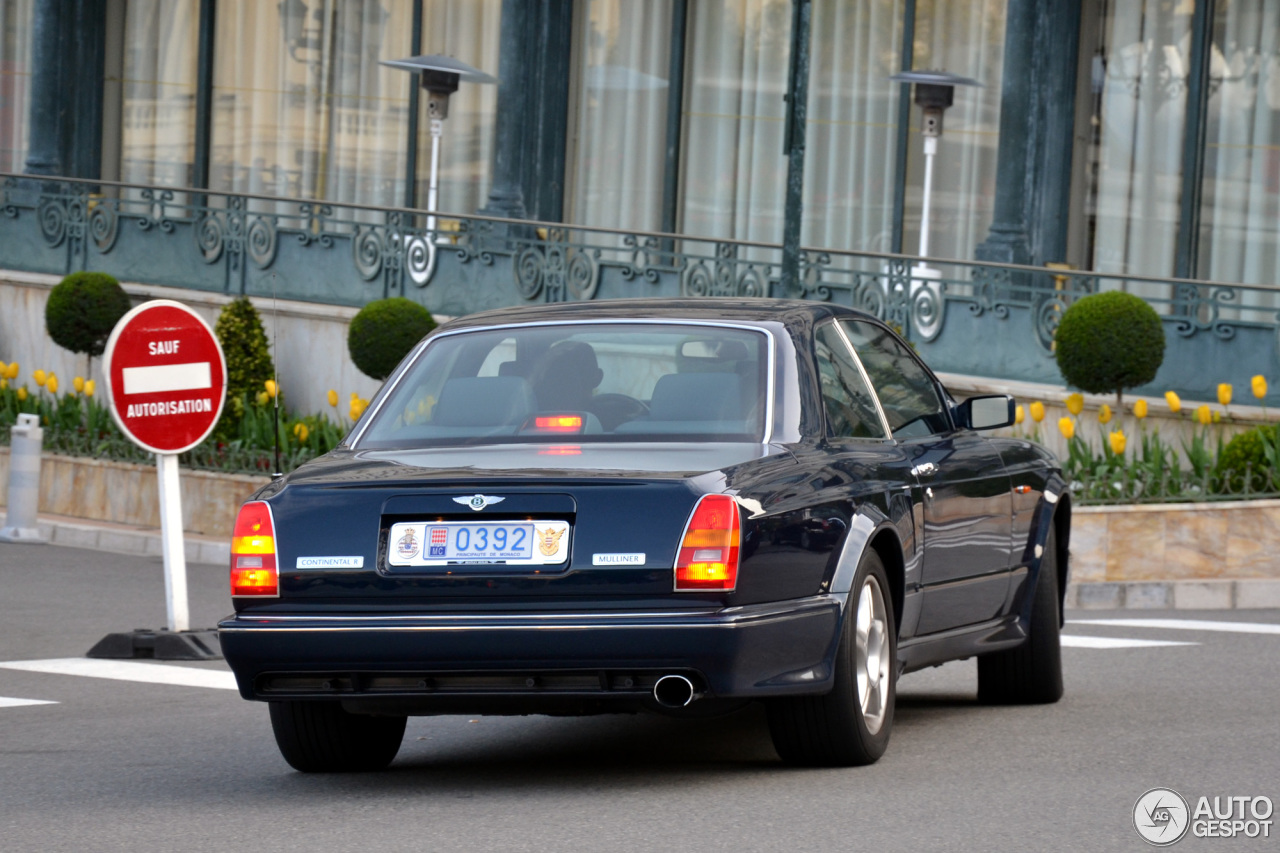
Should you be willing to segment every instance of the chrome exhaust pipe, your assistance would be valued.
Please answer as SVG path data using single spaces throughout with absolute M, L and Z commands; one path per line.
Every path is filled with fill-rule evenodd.
M 667 708 L 680 708 L 688 706 L 695 698 L 695 691 L 694 686 L 688 678 L 680 675 L 665 675 L 657 680 L 653 689 L 653 697 L 658 704 Z

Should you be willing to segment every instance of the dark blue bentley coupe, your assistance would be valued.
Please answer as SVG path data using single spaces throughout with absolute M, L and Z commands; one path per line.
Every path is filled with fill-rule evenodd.
M 991 703 L 1054 703 L 1062 694 L 1059 641 L 1070 522 L 1070 499 L 1054 457 L 1030 441 L 979 434 L 1014 422 L 1013 398 L 982 395 L 957 404 L 907 344 L 877 318 L 847 308 L 810 302 L 704 299 L 606 301 L 502 310 L 461 318 L 434 331 L 399 365 L 341 447 L 261 489 L 239 512 L 232 546 L 231 589 L 236 612 L 219 626 L 222 646 L 244 698 L 265 701 L 283 757 L 303 772 L 383 769 L 397 754 L 408 715 L 657 712 L 703 715 L 763 701 L 776 750 L 785 761 L 803 765 L 858 765 L 878 760 L 889 742 L 900 673 L 977 655 L 979 699 Z

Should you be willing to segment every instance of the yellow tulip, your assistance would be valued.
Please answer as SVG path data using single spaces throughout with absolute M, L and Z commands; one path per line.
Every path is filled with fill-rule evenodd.
M 1253 395 L 1260 400 L 1267 395 L 1267 383 L 1266 378 L 1262 375 L 1255 375 L 1251 381 L 1251 387 Z
M 294 433 L 300 443 L 304 443 L 307 441 L 309 434 L 309 429 L 305 423 L 298 423 L 294 429 Z
M 337 407 L 339 400 L 339 396 L 337 391 L 333 389 L 329 389 L 327 396 L 328 402 L 331 407 Z
M 0 377 L 0 390 L 6 390 L 8 387 L 8 382 L 7 378 Z
M 1136 418 L 1141 419 L 1145 418 L 1148 413 L 1148 406 L 1147 401 L 1143 399 L 1140 399 L 1135 402 L 1133 409 L 1133 413 Z
M 19 362 L 13 362 L 8 365 L 8 368 L 6 374 L 6 379 L 13 380 L 17 378 L 19 371 Z
M 76 376 L 73 381 L 73 387 L 76 393 L 83 393 L 85 382 L 82 376 Z
M 354 401 L 359 399 L 358 394 L 357 392 L 351 392 L 350 397 L 351 401 Z
M 49 392 L 56 395 L 58 387 L 58 380 L 56 374 L 50 373 L 46 380 L 46 386 Z
M 361 410 L 357 403 L 353 402 L 352 403 L 349 408 L 349 412 L 348 413 L 352 421 L 356 421 L 360 418 Z
M 25 385 L 20 387 L 17 391 L 17 396 L 19 401 L 25 401 L 28 397 L 28 392 Z
M 1062 434 L 1067 440 L 1071 440 L 1074 436 L 1075 426 L 1074 420 L 1070 417 L 1065 416 L 1059 419 L 1058 424 L 1060 430 Z
M 1099 410 L 1098 417 L 1100 423 L 1105 424 L 1109 423 L 1112 418 L 1112 411 L 1108 404 L 1103 404 Z
M 1025 419 L 1025 412 L 1023 406 L 1019 405 L 1015 407 L 1015 424 L 1022 424 Z
M 259 406 L 265 406 L 269 399 L 269 394 L 265 391 L 261 391 L 256 396 L 256 401 Z
M 1067 396 L 1065 403 L 1067 409 L 1072 415 L 1077 416 L 1082 412 L 1084 405 L 1083 395 L 1079 393 L 1074 393 Z
M 0 379 L 7 378 L 7 365 L 4 361 L 0 361 Z
M 1039 423 L 1042 421 L 1045 415 L 1045 409 L 1043 403 L 1036 401 L 1031 403 L 1029 408 L 1030 414 L 1034 422 Z
M 1232 384 L 1222 383 L 1217 386 L 1217 397 L 1220 405 L 1227 406 L 1231 403 L 1233 388 Z
M 95 387 L 95 381 L 91 379 L 85 382 L 84 387 L 84 392 L 87 397 L 91 397 L 94 395 Z
M 1198 422 L 1203 425 L 1207 425 L 1212 422 L 1212 413 L 1208 404 L 1203 404 L 1196 409 L 1196 417 Z
M 269 397 L 273 399 L 277 396 L 279 389 L 277 383 L 273 380 L 265 380 L 264 386 Z
M 1169 391 L 1165 393 L 1165 398 L 1171 411 L 1176 414 L 1180 412 L 1182 407 L 1179 396 L 1174 391 Z
M 1126 445 L 1126 437 L 1122 431 L 1117 430 L 1109 434 L 1110 447 L 1115 455 L 1123 455 Z
M 48 377 L 44 371 L 38 369 L 33 373 L 33 378 L 37 385 L 41 387 L 44 387 Z

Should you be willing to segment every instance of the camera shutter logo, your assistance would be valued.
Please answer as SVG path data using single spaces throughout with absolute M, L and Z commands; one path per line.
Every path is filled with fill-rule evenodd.
M 1155 846 L 1169 846 L 1182 839 L 1190 825 L 1190 812 L 1186 800 L 1174 790 L 1165 788 L 1154 788 L 1143 794 L 1135 804 L 1133 812 L 1134 827 L 1143 840 Z

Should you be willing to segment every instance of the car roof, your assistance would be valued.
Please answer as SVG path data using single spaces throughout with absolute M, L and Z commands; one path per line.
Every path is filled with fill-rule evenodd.
M 787 299 L 704 297 L 670 299 L 648 298 L 610 299 L 577 302 L 547 303 L 486 311 L 457 318 L 440 328 L 446 330 L 511 324 L 574 320 L 608 320 L 653 319 L 706 321 L 771 322 L 782 323 L 794 332 L 804 329 L 829 316 L 848 315 L 874 320 L 874 316 L 861 311 L 829 303 Z

